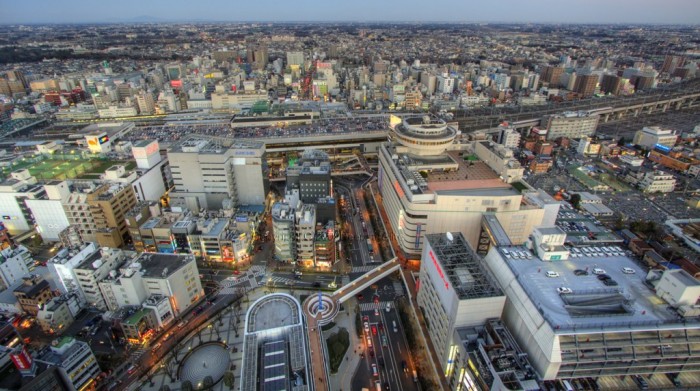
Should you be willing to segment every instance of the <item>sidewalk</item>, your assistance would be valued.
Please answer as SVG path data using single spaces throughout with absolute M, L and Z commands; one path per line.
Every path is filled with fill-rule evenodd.
M 349 334 L 350 344 L 345 356 L 346 358 L 341 364 L 337 373 L 329 376 L 330 383 L 332 391 L 339 391 L 341 390 L 348 391 L 352 390 L 352 379 L 361 360 L 359 355 L 363 348 L 362 343 L 355 329 L 355 309 L 357 304 L 354 298 L 344 302 L 345 311 L 340 311 L 334 320 L 336 325 L 332 330 L 322 332 L 324 339 L 336 332 L 341 328 L 345 328 Z

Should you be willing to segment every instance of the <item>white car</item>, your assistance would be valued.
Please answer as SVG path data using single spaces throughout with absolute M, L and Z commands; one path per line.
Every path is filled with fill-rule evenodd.
M 573 292 L 570 288 L 564 287 L 558 287 L 557 290 L 558 293 L 561 294 L 569 294 Z
M 594 268 L 592 271 L 593 274 L 598 275 L 606 274 L 606 271 L 604 269 L 598 268 Z
M 628 267 L 623 267 L 622 270 L 623 273 L 628 274 L 634 274 L 637 272 L 633 269 Z
M 365 333 L 369 333 L 369 324 L 368 322 L 364 322 L 364 329 Z
M 555 278 L 560 276 L 558 272 L 552 271 L 546 271 L 546 276 L 551 278 Z

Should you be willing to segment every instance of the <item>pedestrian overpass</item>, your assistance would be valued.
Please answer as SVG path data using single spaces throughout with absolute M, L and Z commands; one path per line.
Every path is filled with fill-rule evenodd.
M 359 293 L 374 283 L 400 269 L 401 265 L 396 257 L 391 260 L 366 273 L 332 293 L 331 296 L 335 302 L 342 303 Z

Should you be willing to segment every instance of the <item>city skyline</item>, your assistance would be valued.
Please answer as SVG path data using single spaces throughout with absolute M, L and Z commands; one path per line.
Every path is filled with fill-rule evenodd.
M 218 0 L 209 1 L 207 7 L 194 8 L 191 3 L 182 0 L 142 2 L 127 0 L 117 3 L 91 4 L 89 8 L 83 3 L 73 0 L 57 3 L 46 3 L 35 0 L 29 0 L 6 7 L 0 18 L 0 24 L 80 23 L 181 22 L 387 22 L 436 22 L 459 23 L 477 22 L 530 23 L 573 23 L 588 24 L 592 23 L 667 24 L 697 24 L 697 17 L 700 13 L 700 3 L 692 0 L 671 0 L 663 2 L 618 0 L 607 1 L 597 0 L 573 3 L 550 0 L 537 0 L 530 3 L 524 8 L 509 0 L 500 0 L 478 5 L 447 0 L 434 1 L 429 8 L 416 0 L 384 2 L 380 3 L 364 0 L 348 3 L 319 5 L 309 0 L 278 4 L 272 8 L 261 8 L 255 3 L 231 3 Z

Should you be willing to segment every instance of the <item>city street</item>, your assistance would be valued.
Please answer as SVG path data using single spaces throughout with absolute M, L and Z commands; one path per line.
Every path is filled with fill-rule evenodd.
M 362 359 L 353 379 L 352 390 L 359 389 L 363 387 L 373 388 L 376 381 L 380 382 L 382 389 L 397 390 L 418 390 L 417 385 L 413 382 L 412 373 L 413 363 L 401 320 L 394 303 L 395 298 L 403 294 L 403 286 L 399 281 L 386 278 L 378 282 L 375 289 L 371 287 L 362 292 L 363 297 L 359 302 L 360 312 L 363 326 L 366 321 L 369 326 L 368 331 L 362 330 L 362 338 L 364 346 L 364 359 Z M 373 364 L 377 369 L 376 376 L 373 371 Z M 367 340 L 372 340 L 370 348 Z M 387 313 L 387 304 L 389 309 Z

